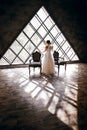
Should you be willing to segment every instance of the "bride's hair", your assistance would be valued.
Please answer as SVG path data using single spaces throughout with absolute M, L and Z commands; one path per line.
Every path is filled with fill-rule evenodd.
M 51 44 L 50 40 L 47 40 L 46 42 L 47 44 Z

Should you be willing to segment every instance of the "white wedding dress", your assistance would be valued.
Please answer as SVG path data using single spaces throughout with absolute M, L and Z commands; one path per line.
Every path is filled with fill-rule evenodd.
M 47 75 L 52 74 L 56 73 L 55 72 L 55 68 L 53 54 L 53 46 L 49 45 L 46 51 L 45 52 L 43 57 L 42 58 L 42 73 Z

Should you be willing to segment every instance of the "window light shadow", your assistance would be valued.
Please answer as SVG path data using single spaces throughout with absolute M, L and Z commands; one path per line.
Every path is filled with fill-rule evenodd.
M 10 70 L 5 71 L 5 76 L 7 72 L 7 76 L 9 77 L 10 79 L 10 77 L 9 73 L 13 73 L 14 76 L 12 77 L 14 78 L 15 75 L 19 75 L 17 76 L 21 78 L 19 78 L 15 81 L 12 81 L 16 83 L 17 83 L 20 89 L 20 91 L 23 90 L 22 92 L 23 92 L 30 97 L 35 101 L 37 105 L 34 107 L 38 108 L 39 106 L 46 109 L 53 115 L 58 119 L 68 126 L 73 130 L 78 130 L 78 119 L 77 113 L 78 115 L 77 108 L 78 108 L 77 103 L 78 88 L 77 79 L 74 79 L 73 74 L 71 73 L 73 73 L 77 70 L 75 66 L 74 65 L 74 69 L 71 69 L 69 74 L 68 71 L 62 75 L 61 76 L 61 72 L 58 78 L 58 76 L 51 77 L 41 76 L 37 74 L 38 75 L 34 75 L 34 74 L 29 78 L 27 74 L 28 73 L 27 69 L 23 68 L 24 69 L 18 69 L 14 70 L 14 72 L 9 69 Z M 68 69 L 72 68 L 70 64 L 70 68 Z M 4 73 L 4 70 L 3 71 Z
M 38 77 L 32 77 L 30 80 L 29 84 L 28 85 L 24 87 L 24 91 L 30 95 L 34 100 L 39 103 L 40 102 L 44 108 L 47 108 L 50 113 L 54 115 L 59 119 L 69 126 L 74 130 L 75 130 L 79 129 L 77 128 L 78 124 L 77 113 L 77 99 L 78 89 L 78 85 L 72 81 L 73 82 L 67 83 L 65 82 L 67 81 L 63 81 L 62 78 L 54 78 L 56 77 L 50 79 L 47 77 L 42 77 L 41 79 Z

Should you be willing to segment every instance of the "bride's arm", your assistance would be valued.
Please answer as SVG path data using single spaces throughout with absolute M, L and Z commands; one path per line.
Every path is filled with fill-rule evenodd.
M 48 49 L 48 45 L 47 47 L 46 45 L 43 51 L 43 53 Z

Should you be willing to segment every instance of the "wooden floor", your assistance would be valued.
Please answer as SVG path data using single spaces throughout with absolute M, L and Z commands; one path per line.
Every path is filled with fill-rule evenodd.
M 29 72 L 27 66 L 26 68 L 0 69 L 0 130 L 87 130 L 87 64 L 68 64 L 70 65 L 67 65 L 66 73 L 63 67 L 61 65 L 59 75 L 57 73 L 57 69 L 54 76 L 46 76 L 40 75 L 39 70 L 37 67 L 35 71 L 31 70 L 30 76 L 29 77 Z

